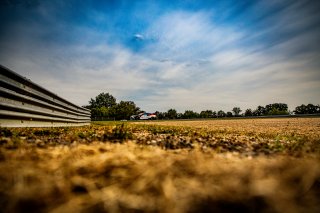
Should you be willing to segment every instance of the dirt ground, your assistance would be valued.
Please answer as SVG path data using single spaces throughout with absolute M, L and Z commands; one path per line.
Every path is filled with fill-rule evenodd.
M 141 122 L 133 123 L 116 123 L 112 122 L 96 123 L 90 126 L 69 128 L 1 128 L 0 151 L 0 207 L 2 212 L 169 212 L 177 213 L 194 212 L 320 212 L 320 118 L 294 118 L 292 119 L 257 119 Z

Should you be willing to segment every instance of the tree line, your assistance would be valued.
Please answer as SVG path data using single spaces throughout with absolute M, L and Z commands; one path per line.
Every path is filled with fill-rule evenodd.
M 116 120 L 129 119 L 131 115 L 137 114 L 137 113 L 141 112 L 140 108 L 136 106 L 136 104 L 132 101 L 120 101 L 118 104 L 115 97 L 108 93 L 100 93 L 99 95 L 95 97 L 95 99 L 91 98 L 90 102 L 89 100 L 89 105 L 85 106 L 84 107 L 91 110 L 91 119 L 94 120 Z
M 297 106 L 293 112 L 288 111 L 288 105 L 284 103 L 275 103 L 264 106 L 258 106 L 255 110 L 249 109 L 241 110 L 240 107 L 235 107 L 231 110 L 226 112 L 222 110 L 215 111 L 213 110 L 204 110 L 199 113 L 192 110 L 187 110 L 183 113 L 177 112 L 177 109 L 170 109 L 166 112 L 162 112 L 156 111 L 157 119 L 186 119 L 209 118 L 237 117 L 267 116 L 279 115 L 302 114 L 320 114 L 320 106 L 311 104 Z M 115 97 L 108 93 L 100 93 L 95 99 L 91 98 L 88 105 L 83 107 L 91 109 L 91 120 L 117 120 L 130 119 L 130 116 L 138 114 L 144 111 L 137 107 L 133 101 L 120 101 L 118 104 Z

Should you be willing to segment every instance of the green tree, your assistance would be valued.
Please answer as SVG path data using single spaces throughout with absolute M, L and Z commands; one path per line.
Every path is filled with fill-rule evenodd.
M 160 119 L 161 120 L 166 118 L 166 114 L 167 113 L 163 112 L 156 111 L 155 113 L 157 117 L 157 119 Z
M 242 110 L 241 111 L 240 107 L 234 107 L 232 110 L 234 114 L 234 116 L 237 116 L 235 117 L 239 116 L 239 115 Z
M 170 119 L 176 119 L 177 117 L 177 111 L 174 109 L 169 109 L 167 112 L 167 117 Z
M 130 119 L 130 116 L 133 115 L 137 114 L 140 112 L 140 108 L 136 106 L 134 102 L 132 101 L 120 101 L 120 103 L 116 103 L 116 98 L 111 95 L 112 94 L 106 93 L 100 93 L 99 95 L 95 97 L 95 99 L 91 98 L 91 99 L 88 106 L 85 106 L 89 109 L 91 109 L 91 118 L 94 120 L 108 120 L 113 119 L 111 120 L 118 119 L 116 120 L 126 119 Z
M 105 120 L 114 119 L 114 117 L 113 108 L 108 108 L 104 106 L 100 107 L 92 108 L 91 111 L 91 118 L 94 120 Z
M 262 116 L 267 114 L 266 108 L 262 106 L 258 106 L 256 110 L 253 111 L 253 116 Z
M 99 95 L 95 97 L 95 99 L 90 98 L 92 99 L 89 102 L 89 108 L 91 109 L 96 108 L 100 108 L 104 106 L 104 107 L 108 108 L 112 107 L 116 105 L 116 98 L 114 98 L 111 94 L 107 93 L 100 93 Z
M 295 114 L 315 114 L 320 113 L 320 106 L 318 105 L 309 104 L 307 105 L 302 104 L 302 105 L 296 107 L 294 111 Z
M 201 117 L 199 118 L 212 118 L 213 117 L 213 113 L 212 110 L 204 110 L 206 111 L 201 111 L 199 116 Z
M 186 119 L 191 119 L 198 118 L 200 115 L 198 113 L 191 110 L 186 110 L 183 114 L 183 118 Z
M 280 110 L 276 108 L 272 108 L 269 112 L 268 110 L 268 115 L 287 115 L 290 113 L 287 111 L 280 111 Z
M 269 115 L 287 115 L 289 114 L 288 109 L 288 105 L 283 103 L 272 103 L 274 104 L 270 104 L 266 105 L 265 110 L 266 108 L 266 114 Z
M 217 117 L 226 117 L 226 113 L 222 110 L 219 110 L 217 113 Z
M 183 118 L 183 113 L 177 113 L 177 119 L 179 119 Z
M 120 103 L 119 103 L 109 109 L 114 110 L 114 116 L 116 120 L 129 119 L 130 119 L 130 116 L 133 115 L 138 114 L 140 110 L 140 108 L 136 106 L 136 104 L 132 101 L 120 101 Z
M 111 94 L 107 93 L 100 93 L 99 95 L 89 101 L 89 105 L 85 107 L 91 110 L 91 117 L 93 120 L 110 119 L 114 116 L 114 106 L 116 106 L 116 100 Z
M 244 115 L 245 116 L 253 116 L 253 113 L 251 109 L 246 109 Z
M 233 116 L 232 112 L 227 111 L 229 112 L 226 113 L 226 117 L 233 117 Z
M 217 116 L 217 112 L 215 111 L 213 111 L 212 116 L 214 118 L 218 117 Z

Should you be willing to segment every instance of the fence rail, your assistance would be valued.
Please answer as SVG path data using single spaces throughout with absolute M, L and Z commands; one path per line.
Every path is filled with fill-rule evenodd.
M 90 110 L 78 106 L 64 99 L 36 84 L 32 82 L 28 79 L 0 65 L 0 123 L 0 127 L 44 127 L 67 126 L 78 126 L 90 124 Z

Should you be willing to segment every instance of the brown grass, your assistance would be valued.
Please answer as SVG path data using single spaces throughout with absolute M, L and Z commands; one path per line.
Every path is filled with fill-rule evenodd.
M 1 129 L 0 152 L 0 204 L 2 212 L 177 212 L 310 212 L 320 212 L 320 156 L 318 151 L 320 119 L 262 119 L 260 120 L 227 120 L 172 122 L 157 122 L 158 125 L 168 125 L 168 127 L 141 124 L 124 127 L 115 127 L 113 123 L 106 126 L 98 126 L 70 128 L 39 128 Z M 261 149 L 257 150 L 256 155 L 244 154 L 245 149 L 222 149 L 221 139 L 231 146 L 235 142 L 266 144 L 285 143 L 301 147 L 288 151 L 291 146 L 283 146 L 280 151 L 265 152 Z M 176 143 L 179 139 L 188 141 L 193 146 L 166 146 L 165 144 Z M 217 147 L 209 147 L 215 142 Z M 276 148 L 267 146 L 271 150 Z
M 189 120 L 181 121 L 177 120 L 161 122 L 161 121 L 149 122 L 151 121 L 143 122 L 139 122 L 136 124 L 146 124 L 150 125 L 152 124 L 168 126 L 180 126 L 189 127 L 214 131 L 218 131 L 226 133 L 238 133 L 248 135 L 248 134 L 269 135 L 285 135 L 306 136 L 316 138 L 320 138 L 320 118 L 266 118 L 264 119 L 250 119 L 212 120 Z

